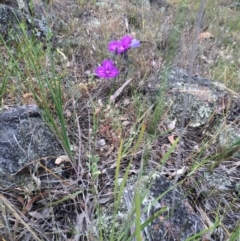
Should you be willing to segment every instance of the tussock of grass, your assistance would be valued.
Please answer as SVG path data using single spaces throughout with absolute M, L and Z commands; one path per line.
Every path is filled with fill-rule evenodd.
M 168 130 L 162 130 L 162 125 L 168 118 L 165 103 L 165 84 L 162 82 L 158 93 L 152 96 L 145 87 L 151 79 L 155 79 L 160 75 L 167 81 L 169 70 L 172 66 L 189 68 L 189 56 L 192 50 L 194 27 L 198 5 L 194 0 L 169 1 L 171 6 L 161 10 L 143 8 L 139 1 L 115 1 L 111 3 L 99 5 L 94 1 L 81 0 L 74 2 L 52 0 L 48 5 L 55 14 L 57 19 L 49 18 L 49 24 L 55 30 L 56 36 L 50 40 L 42 43 L 23 34 L 22 40 L 9 47 L 1 38 L 0 75 L 0 91 L 1 107 L 29 104 L 37 104 L 43 111 L 43 116 L 58 138 L 68 156 L 68 161 L 58 170 L 46 171 L 38 176 L 40 180 L 44 175 L 57 177 L 56 185 L 49 177 L 50 187 L 27 190 L 22 187 L 16 186 L 0 190 L 2 222 L 0 229 L 4 233 L 7 240 L 39 240 L 94 240 L 92 222 L 96 213 L 101 213 L 100 200 L 108 199 L 115 202 L 113 213 L 115 219 L 130 172 L 142 170 L 149 165 L 148 160 L 159 161 L 165 169 L 173 168 L 177 150 L 178 138 L 170 149 L 164 150 Z M 231 1 L 220 1 L 209 0 L 207 4 L 202 23 L 202 32 L 210 32 L 215 38 L 200 40 L 194 69 L 196 74 L 221 81 L 229 88 L 239 92 L 239 59 L 240 43 L 238 33 L 240 29 L 239 20 L 240 10 L 231 7 Z M 240 232 L 238 223 L 232 224 L 240 204 L 236 197 L 230 201 L 231 196 L 225 195 L 220 201 L 215 199 L 213 194 L 201 189 L 202 176 L 209 168 L 207 152 L 213 153 L 214 138 L 200 137 L 198 150 L 192 151 L 186 159 L 188 172 L 181 182 L 196 207 L 210 203 L 213 210 L 205 209 L 205 213 L 212 221 L 212 226 L 204 219 L 206 226 L 214 232 L 218 227 L 226 239 L 236 240 Z M 92 70 L 104 60 L 113 56 L 107 51 L 108 42 L 122 37 L 126 32 L 142 41 L 140 48 L 129 51 L 129 65 L 118 56 L 115 61 L 121 72 L 126 73 L 119 76 L 116 82 L 97 79 Z M 141 210 L 140 193 L 135 192 L 135 207 L 132 211 L 135 216 L 135 230 L 130 234 L 124 229 L 118 239 L 114 236 L 118 231 L 113 220 L 109 240 L 121 240 L 121 236 L 130 240 L 135 236 L 137 240 L 141 240 L 141 230 L 158 216 L 154 215 L 143 223 L 140 222 Z M 113 104 L 109 97 L 129 78 L 133 79 L 124 89 Z M 104 228 L 97 230 L 99 240 L 106 240 Z M 217 170 L 221 172 L 227 165 L 221 161 Z M 32 206 L 28 209 L 23 205 L 32 200 Z M 218 149 L 216 156 L 225 154 Z M 231 174 L 238 174 L 236 167 Z M 119 187 L 119 178 L 124 178 Z M 43 215 L 40 219 L 36 214 Z

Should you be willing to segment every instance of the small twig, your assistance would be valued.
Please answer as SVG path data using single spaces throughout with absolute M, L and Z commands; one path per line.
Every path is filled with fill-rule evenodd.
M 116 90 L 114 94 L 110 96 L 110 101 L 114 103 L 116 99 L 121 93 L 126 86 L 131 82 L 132 78 L 131 78 L 127 80 L 121 87 Z

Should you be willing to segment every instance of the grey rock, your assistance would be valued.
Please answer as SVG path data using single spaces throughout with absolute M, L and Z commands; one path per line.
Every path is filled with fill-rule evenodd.
M 169 96 L 168 94 L 169 103 L 171 106 L 170 114 L 172 118 L 176 118 L 180 124 L 182 116 L 184 105 L 184 96 L 188 93 L 189 99 L 187 108 L 187 112 L 185 118 L 190 127 L 199 127 L 204 125 L 207 123 L 217 107 L 219 100 L 229 93 L 226 92 L 219 89 L 209 80 L 205 78 L 198 76 L 192 76 L 190 83 L 187 87 L 187 79 L 188 77 L 186 72 L 180 69 L 172 69 L 169 75 L 168 82 Z
M 126 240 L 135 230 L 134 223 L 135 217 L 131 217 L 131 212 L 134 208 L 134 198 L 135 192 L 138 188 L 141 198 L 141 222 L 142 224 L 150 218 L 151 216 L 164 209 L 165 211 L 159 213 L 156 219 L 142 230 L 142 234 L 143 240 L 156 241 L 168 241 L 179 240 L 183 241 L 201 231 L 204 229 L 200 217 L 193 209 L 183 192 L 180 188 L 176 188 L 175 193 L 175 200 L 174 197 L 173 184 L 163 176 L 156 173 L 148 176 L 142 176 L 137 182 L 136 178 L 130 178 L 124 190 L 123 198 L 121 199 L 121 203 L 116 218 L 116 237 L 120 237 L 121 233 L 129 228 L 127 237 L 124 237 L 120 240 Z M 103 230 L 104 240 L 109 240 L 111 232 L 108 228 L 113 226 L 113 216 L 114 204 L 110 204 L 102 208 L 101 220 L 93 222 L 93 230 L 98 230 L 99 225 Z M 98 238 L 96 232 L 94 237 Z M 168 193 L 168 189 L 172 189 Z M 173 213 L 172 211 L 172 207 L 174 207 Z M 135 240 L 134 238 L 130 240 Z
M 234 107 L 239 100 L 239 95 L 235 96 L 231 93 L 228 90 L 225 86 L 200 76 L 196 75 L 191 78 L 188 86 L 187 83 L 188 75 L 185 70 L 178 68 L 172 68 L 163 75 L 156 77 L 152 77 L 147 80 L 143 88 L 149 96 L 149 100 L 153 103 L 156 101 L 159 95 L 159 90 L 162 92 L 161 88 L 165 88 L 163 91 L 167 91 L 166 106 L 170 107 L 169 112 L 169 119 L 177 119 L 178 126 L 181 122 L 184 106 L 184 96 L 188 95 L 189 99 L 185 118 L 186 124 L 190 127 L 202 127 L 207 124 L 213 115 L 224 115 Z M 234 119 L 238 118 L 236 114 L 231 114 Z
M 138 3 L 140 5 L 146 9 L 150 9 L 151 7 L 155 9 L 157 9 L 161 11 L 163 11 L 167 8 L 170 7 L 170 4 L 163 0 L 139 0 Z
M 198 233 L 204 229 L 199 215 L 195 213 L 183 191 L 178 188 L 175 191 L 175 195 L 174 210 L 172 210 L 174 191 L 172 190 L 170 191 L 160 199 L 158 203 L 160 207 L 151 207 L 151 213 L 153 214 L 157 212 L 160 208 L 167 207 L 168 211 L 160 215 L 160 217 L 154 220 L 150 227 L 152 236 L 152 240 L 157 241 L 161 241 L 168 240 L 170 241 L 179 240 L 183 241 L 192 236 Z M 163 176 L 158 176 L 151 187 L 151 191 L 148 195 L 152 196 L 154 200 L 172 187 L 172 183 Z
M 9 6 L 17 9 L 18 8 L 18 4 L 17 0 L 0 0 L 0 4 L 8 5 Z
M 39 111 L 36 106 L 21 106 L 0 113 L 0 178 L 1 186 L 5 186 L 7 183 L 6 177 L 10 177 L 20 170 L 22 168 L 27 165 L 33 161 L 39 160 L 43 158 L 53 158 L 65 153 L 56 139 L 56 138 L 51 132 L 42 119 Z
M 150 9 L 150 4 L 149 0 L 140 0 L 139 3 L 139 5 L 140 3 L 143 8 L 144 6 L 144 9 Z
M 29 15 L 25 14 L 18 10 L 10 6 L 2 4 L 0 4 L 0 33 L 5 41 L 9 41 L 14 40 L 16 41 L 24 34 L 22 29 L 20 26 L 21 23 L 24 23 L 27 31 L 28 36 L 35 36 L 40 39 L 46 37 L 51 32 L 50 30 L 44 21 L 35 18 Z
M 160 7 L 158 8 L 163 8 L 164 7 L 165 8 L 170 6 L 170 5 L 167 1 L 161 0 L 149 0 L 150 4 L 153 5 Z

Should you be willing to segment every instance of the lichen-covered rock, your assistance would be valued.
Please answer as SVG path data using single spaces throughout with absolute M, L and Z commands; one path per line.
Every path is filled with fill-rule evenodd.
M 36 106 L 21 106 L 0 113 L 0 178 L 1 186 L 5 186 L 7 181 L 6 177 L 9 177 L 13 174 L 17 172 L 26 165 L 32 162 L 32 161 L 36 161 L 46 157 L 53 158 L 58 156 L 64 153 L 64 152 L 60 145 L 57 141 L 55 136 L 51 132 L 42 119 L 39 111 Z
M 199 216 L 192 208 L 183 191 L 179 187 L 173 192 L 173 184 L 162 175 L 156 174 L 157 175 L 143 176 L 137 182 L 136 178 L 130 178 L 124 190 L 123 196 L 121 199 L 121 204 L 118 210 L 115 222 L 116 233 L 114 234 L 119 238 L 122 234 L 122 232 L 127 231 L 126 236 L 119 240 L 126 240 L 135 231 L 134 226 L 135 225 L 134 218 L 131 214 L 132 210 L 134 210 L 134 198 L 135 192 L 138 188 L 139 190 L 141 200 L 141 224 L 148 220 L 151 216 L 162 210 L 165 210 L 158 215 L 149 225 L 142 230 L 142 235 L 146 240 L 159 241 L 171 241 L 176 240 L 183 241 L 201 231 L 204 229 Z M 93 231 L 95 230 L 95 235 L 97 238 L 97 231 L 101 226 L 104 239 L 109 241 L 113 225 L 113 216 L 114 204 L 112 204 L 102 207 L 100 216 L 98 220 L 94 222 Z M 172 211 L 172 207 L 174 207 L 173 213 Z
M 0 33 L 5 41 L 9 41 L 13 40 L 18 41 L 19 36 L 21 36 L 26 33 L 30 36 L 35 36 L 40 39 L 46 37 L 50 32 L 50 30 L 46 24 L 46 23 L 29 15 L 25 14 L 24 14 L 16 9 L 6 5 L 2 4 L 0 4 Z M 24 34 L 23 30 L 23 26 L 20 25 L 24 23 L 24 27 L 27 30 Z
M 176 119 L 178 124 L 180 125 L 183 114 L 185 96 L 188 95 L 188 100 L 185 118 L 185 124 L 190 127 L 202 127 L 217 116 L 224 116 L 227 112 L 231 113 L 231 119 L 237 118 L 233 111 L 239 100 L 239 95 L 236 96 L 228 91 L 228 89 L 223 85 L 200 76 L 194 75 L 190 80 L 189 86 L 187 82 L 189 76 L 185 70 L 178 68 L 173 68 L 169 70 L 165 70 L 158 77 L 154 76 L 150 77 L 144 84 L 142 88 L 147 94 L 149 96 L 149 100 L 154 103 L 157 99 L 160 91 L 161 95 L 163 90 L 166 94 L 165 102 L 168 110 L 169 119 Z
M 18 1 L 16 0 L 0 0 L 0 4 L 8 5 L 9 6 L 17 9 L 18 7 Z
M 229 94 L 225 91 L 221 90 L 212 82 L 208 79 L 198 76 L 193 76 L 190 80 L 189 86 L 187 83 L 188 76 L 187 73 L 183 70 L 177 68 L 171 70 L 169 74 L 168 83 L 168 102 L 171 106 L 170 111 L 170 116 L 177 119 L 180 124 L 184 107 L 184 96 L 188 94 L 189 99 L 187 105 L 187 109 L 185 119 L 187 122 L 186 124 L 192 127 L 199 127 L 205 125 L 209 120 L 214 113 L 218 105 L 220 99 Z
M 201 220 L 200 216 L 196 214 L 190 204 L 183 191 L 176 187 L 175 194 L 175 201 L 174 198 L 174 191 L 172 190 L 168 192 L 158 201 L 159 207 L 151 207 L 151 213 L 153 214 L 157 212 L 161 208 L 167 207 L 167 211 L 163 213 L 156 219 L 153 222 L 150 226 L 152 237 L 154 241 L 162 241 L 166 240 L 172 241 L 176 240 L 183 241 L 192 236 L 198 233 L 204 229 Z M 156 199 L 162 195 L 163 193 L 172 188 L 172 183 L 162 176 L 158 176 L 151 187 L 151 191 L 148 195 L 153 197 L 153 199 Z M 174 210 L 171 209 L 174 201 Z

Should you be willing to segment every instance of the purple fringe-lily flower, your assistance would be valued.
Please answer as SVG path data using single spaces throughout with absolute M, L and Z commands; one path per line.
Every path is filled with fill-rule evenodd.
M 119 41 L 113 41 L 109 43 L 108 48 L 109 51 L 112 52 L 119 54 L 126 52 L 131 46 L 132 38 L 131 36 L 127 35 L 125 36 Z
M 115 78 L 120 73 L 118 69 L 115 67 L 114 63 L 110 60 L 104 60 L 102 63 L 102 65 L 96 68 L 95 67 L 95 72 L 98 77 L 103 78 L 109 79 L 110 78 Z
M 133 39 L 131 42 L 130 48 L 136 48 L 140 47 L 140 41 L 136 39 Z

